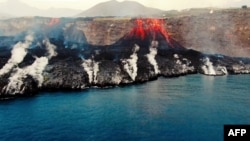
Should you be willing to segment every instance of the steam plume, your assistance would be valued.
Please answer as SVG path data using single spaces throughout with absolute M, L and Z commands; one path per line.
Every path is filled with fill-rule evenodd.
M 0 71 L 0 76 L 1 76 L 7 73 L 17 65 L 22 62 L 27 53 L 27 50 L 32 43 L 33 39 L 33 36 L 31 35 L 29 35 L 25 37 L 25 41 L 23 42 L 19 42 L 15 45 L 14 46 L 11 52 L 12 54 L 11 58 L 8 61 L 6 65 L 5 63 L 5 65 Z
M 44 80 L 43 76 L 42 74 L 44 70 L 48 63 L 48 58 L 44 57 L 39 57 L 41 58 L 36 58 L 35 62 L 31 65 L 27 67 L 22 69 L 18 68 L 17 69 L 16 73 L 15 73 L 9 78 L 9 82 L 6 88 L 6 92 L 9 93 L 13 94 L 22 93 L 25 89 L 25 87 L 22 88 L 23 82 L 24 79 L 27 78 L 28 75 L 32 76 L 38 83 L 38 87 L 41 87 Z
M 99 63 L 94 61 L 95 60 L 89 59 L 87 61 L 86 59 L 82 65 L 84 69 L 87 73 L 89 78 L 89 83 L 97 83 L 98 79 L 97 81 L 97 74 L 99 70 Z
M 46 40 L 43 40 L 43 43 L 46 47 L 46 49 L 48 53 L 48 58 L 51 59 L 52 57 L 57 56 L 57 52 L 55 51 L 56 47 L 55 45 L 51 44 L 49 40 L 48 39 L 44 39 Z
M 138 71 L 137 63 L 138 59 L 137 52 L 139 51 L 140 47 L 137 45 L 135 45 L 133 54 L 131 55 L 129 59 L 122 60 L 122 61 L 124 64 L 124 68 L 127 73 L 128 73 L 132 80 L 136 80 L 135 79 L 137 75 L 137 69 Z
M 155 74 L 159 74 L 160 72 L 157 62 L 155 59 L 156 55 L 157 55 L 158 51 L 157 52 L 158 42 L 156 41 L 152 41 L 150 48 L 150 53 L 148 54 L 147 55 L 148 60 L 151 65 L 153 65 Z
M 98 83 L 97 74 L 99 71 L 99 63 L 98 62 L 94 62 L 93 72 L 93 76 L 94 80 L 93 80 L 96 85 L 97 81 Z

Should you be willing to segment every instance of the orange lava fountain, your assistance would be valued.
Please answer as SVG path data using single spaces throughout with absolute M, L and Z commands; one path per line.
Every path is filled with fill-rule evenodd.
M 143 20 L 139 19 L 136 19 L 135 24 L 136 24 L 134 28 L 130 31 L 129 36 L 134 36 L 134 35 L 142 40 L 144 40 L 145 36 L 146 35 L 145 30 L 143 26 Z
M 151 35 L 153 36 L 153 40 L 156 40 L 156 35 L 157 33 L 161 33 L 168 42 L 170 38 L 170 37 L 168 33 L 164 27 L 164 20 L 162 19 L 144 19 L 146 20 L 140 19 L 136 19 L 135 22 L 135 27 L 130 31 L 129 36 L 131 37 L 135 36 L 140 39 L 143 40 L 144 40 L 147 35 Z

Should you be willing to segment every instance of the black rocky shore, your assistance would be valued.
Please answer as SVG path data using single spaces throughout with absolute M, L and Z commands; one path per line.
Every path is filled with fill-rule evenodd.
M 151 80 L 155 80 L 159 77 L 176 77 L 191 74 L 201 74 L 213 76 L 217 76 L 235 74 L 250 74 L 250 58 L 231 57 L 219 54 L 207 54 L 183 47 L 176 41 L 170 37 L 167 39 L 161 31 L 152 31 L 144 30 L 145 35 L 144 39 L 133 34 L 129 33 L 112 45 L 102 46 L 97 46 L 89 44 L 86 39 L 84 33 L 72 27 L 71 32 L 66 33 L 61 30 L 57 31 L 61 26 L 55 26 L 45 32 L 38 29 L 25 32 L 15 37 L 11 36 L 5 37 L 0 37 L 0 73 L 0 95 L 0 99 L 4 99 L 37 94 L 42 91 L 80 90 L 82 90 L 96 86 L 100 87 L 119 86 L 146 82 Z M 13 60 L 13 56 L 18 55 L 12 49 L 19 43 L 21 49 L 25 44 L 29 43 L 28 48 L 23 49 L 26 53 L 21 62 Z M 30 41 L 25 39 L 30 33 L 33 39 Z M 9 71 L 3 71 L 5 67 Z

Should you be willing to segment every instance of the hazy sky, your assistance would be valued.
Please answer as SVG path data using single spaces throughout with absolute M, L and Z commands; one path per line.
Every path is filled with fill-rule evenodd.
M 243 4 L 250 5 L 250 0 L 134 0 L 146 6 L 153 7 L 165 10 L 170 10 L 175 9 L 179 10 L 180 9 L 184 9 L 194 7 L 227 7 L 240 6 L 243 2 Z M 109 0 L 19 0 L 26 3 L 32 6 L 42 9 L 46 9 L 51 7 L 60 8 L 71 8 L 76 9 L 85 10 L 93 6 L 98 3 L 107 1 Z M 8 0 L 0 0 L 0 2 L 4 2 Z M 123 0 L 116 0 L 119 1 L 125 1 Z

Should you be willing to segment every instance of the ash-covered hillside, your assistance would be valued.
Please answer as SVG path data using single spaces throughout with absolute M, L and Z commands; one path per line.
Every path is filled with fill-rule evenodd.
M 2 31 L 3 36 L 0 39 L 1 44 L 0 51 L 0 98 L 2 99 L 19 96 L 32 95 L 40 91 L 76 90 L 80 90 L 95 86 L 104 87 L 124 85 L 136 83 L 140 83 L 156 79 L 160 76 L 169 77 L 173 77 L 198 73 L 208 75 L 246 74 L 250 73 L 250 59 L 246 58 L 239 58 L 231 57 L 219 54 L 208 54 L 186 48 L 177 42 L 165 28 L 166 22 L 164 19 L 134 19 L 124 22 L 123 27 L 126 28 L 117 40 L 108 44 L 100 44 L 90 42 L 92 34 L 98 37 L 99 32 L 88 32 L 82 29 L 87 27 L 96 20 L 90 19 L 76 19 L 59 19 L 37 18 L 37 20 L 29 19 L 19 25 L 11 20 L 4 23 L 4 24 L 12 22 L 15 23 L 12 31 Z M 105 23 L 114 29 L 119 28 L 120 21 L 115 21 L 111 26 L 109 22 Z M 103 31 L 108 30 L 100 27 Z M 88 29 L 92 31 L 94 27 Z M 98 21 L 104 23 L 104 21 Z

